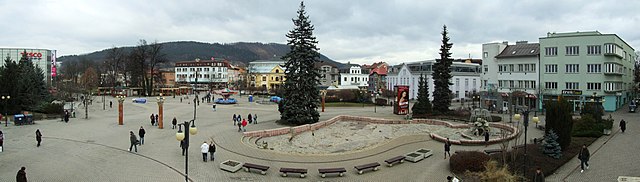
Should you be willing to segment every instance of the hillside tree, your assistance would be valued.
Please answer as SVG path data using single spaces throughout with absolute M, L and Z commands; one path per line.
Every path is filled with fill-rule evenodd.
M 448 33 L 446 25 L 444 24 L 442 34 L 442 42 L 440 50 L 440 57 L 433 66 L 433 70 L 432 77 L 434 81 L 434 92 L 433 109 L 441 114 L 447 113 L 451 104 L 451 91 L 449 86 L 453 84 L 449 81 L 452 77 L 450 68 L 452 64 L 451 53 L 449 52 L 453 44 L 449 42 L 450 38 L 448 37 Z
M 287 45 L 290 45 L 290 52 L 283 56 L 286 80 L 283 85 L 283 98 L 280 109 L 281 113 L 281 121 L 287 123 L 299 125 L 319 122 L 319 115 L 317 108 L 319 104 L 320 96 L 319 90 L 316 86 L 320 83 L 319 79 L 320 75 L 318 71 L 314 66 L 319 60 L 318 48 L 316 47 L 317 41 L 313 34 L 314 27 L 311 23 L 307 14 L 306 16 L 304 2 L 301 2 L 297 17 L 292 20 L 295 27 L 287 33 L 286 37 L 288 38 Z

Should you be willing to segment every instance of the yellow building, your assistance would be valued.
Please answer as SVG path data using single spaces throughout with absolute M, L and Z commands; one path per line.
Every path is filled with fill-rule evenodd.
M 248 69 L 249 83 L 248 81 L 249 87 L 257 87 L 258 89 L 270 92 L 273 92 L 279 88 L 284 82 L 285 77 L 283 65 L 284 65 L 284 61 L 280 60 L 258 60 L 249 63 Z

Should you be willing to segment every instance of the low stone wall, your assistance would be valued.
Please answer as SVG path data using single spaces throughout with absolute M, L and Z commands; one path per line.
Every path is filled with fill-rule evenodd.
M 330 119 L 312 124 L 308 124 L 294 127 L 285 127 L 273 129 L 263 130 L 244 132 L 243 135 L 247 137 L 268 137 L 280 135 L 291 134 L 292 130 L 294 136 L 300 133 L 318 129 L 335 123 L 341 121 L 348 121 L 365 122 L 379 124 L 421 124 L 440 125 L 459 129 L 466 128 L 470 128 L 471 124 L 455 124 L 445 121 L 430 119 L 399 120 L 354 116 L 344 115 L 340 115 Z M 510 140 L 516 137 L 518 133 L 518 129 L 509 125 L 498 123 L 490 123 L 490 127 L 501 128 L 512 133 L 505 138 L 494 138 L 489 140 L 489 144 L 499 143 L 505 140 Z M 481 145 L 485 144 L 484 140 L 472 140 L 463 139 L 459 140 L 450 140 L 452 144 L 463 145 Z M 430 137 L 438 141 L 445 142 L 446 138 L 440 136 L 432 133 Z

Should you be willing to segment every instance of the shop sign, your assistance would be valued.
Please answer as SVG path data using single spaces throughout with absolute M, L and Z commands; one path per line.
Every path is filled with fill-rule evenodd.
M 562 95 L 582 95 L 582 90 L 562 90 Z

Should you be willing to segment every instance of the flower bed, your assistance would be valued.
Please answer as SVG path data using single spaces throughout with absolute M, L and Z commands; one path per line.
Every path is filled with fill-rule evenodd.
M 226 160 L 220 164 L 220 169 L 230 172 L 234 173 L 241 169 L 242 167 L 242 163 L 237 161 L 231 160 Z
M 405 155 L 406 158 L 404 159 L 415 163 L 417 162 L 424 159 L 424 154 L 413 152 L 411 153 L 409 153 Z

